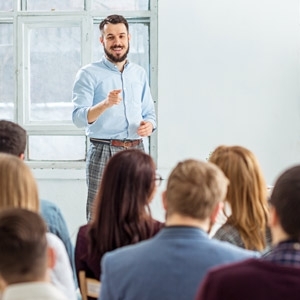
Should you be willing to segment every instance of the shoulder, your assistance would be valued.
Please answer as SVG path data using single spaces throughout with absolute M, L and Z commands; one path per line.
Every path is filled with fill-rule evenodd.
M 244 244 L 241 238 L 239 231 L 233 226 L 228 224 L 224 224 L 219 228 L 213 237 L 215 239 L 221 240 L 223 241 L 227 241 L 231 243 L 240 247 L 244 248 Z

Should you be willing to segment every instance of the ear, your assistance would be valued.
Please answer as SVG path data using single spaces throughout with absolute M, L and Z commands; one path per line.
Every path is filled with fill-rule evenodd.
M 25 158 L 25 154 L 23 153 L 22 152 L 19 156 L 20 159 L 24 160 Z
M 279 224 L 279 220 L 276 210 L 273 206 L 270 206 L 269 211 L 269 216 L 268 221 L 270 229 L 271 228 L 277 226 Z
M 218 202 L 212 212 L 210 218 L 211 224 L 214 224 L 215 223 L 217 218 L 219 214 L 223 208 L 224 207 L 224 203 L 222 202 Z
M 103 42 L 104 40 L 102 36 L 102 34 L 99 39 L 100 42 L 103 46 Z
M 48 257 L 47 261 L 47 263 L 48 261 L 47 266 L 49 269 L 53 269 L 56 263 L 56 254 L 54 248 L 50 247 L 48 247 L 47 252 L 47 259 Z
M 128 34 L 128 41 L 132 40 L 131 39 L 131 34 Z
M 7 285 L 7 284 L 4 279 L 3 279 L 1 275 L 0 276 L 0 292 L 3 292 Z
M 162 203 L 165 210 L 167 210 L 167 202 L 166 191 L 163 191 L 162 194 Z

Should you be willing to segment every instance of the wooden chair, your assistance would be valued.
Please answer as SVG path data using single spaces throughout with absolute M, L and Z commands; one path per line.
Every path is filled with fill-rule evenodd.
M 100 281 L 93 278 L 90 278 L 86 277 L 85 271 L 79 271 L 79 284 L 82 297 L 82 300 L 88 300 L 88 297 L 97 299 L 99 295 L 101 284 L 101 282 Z

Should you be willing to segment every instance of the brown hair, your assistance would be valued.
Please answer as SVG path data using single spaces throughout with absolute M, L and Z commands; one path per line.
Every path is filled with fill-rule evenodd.
M 39 205 L 38 190 L 36 182 L 31 171 L 24 161 L 16 156 L 4 153 L 0 153 L 0 210 L 4 208 L 17 207 L 23 208 L 37 212 L 39 211 Z
M 281 226 L 286 233 L 293 239 L 300 241 L 300 175 L 300 165 L 290 168 L 281 174 L 277 180 L 272 191 L 270 199 L 270 203 L 275 209 L 280 221 Z
M 0 273 L 3 279 L 9 284 L 40 280 L 45 277 L 47 267 L 47 252 L 46 225 L 42 218 L 37 213 L 22 209 L 15 208 L 13 209 L 6 209 L 0 212 L 0 239 L 1 243 L 0 252 Z
M 22 127 L 17 124 L 10 121 L 4 120 L 0 120 L 0 152 L 9 153 L 14 155 L 19 156 L 25 152 L 26 144 L 26 131 Z
M 223 170 L 230 182 L 227 195 L 226 200 L 230 205 L 231 213 L 226 222 L 236 228 L 240 235 L 246 249 L 257 250 L 263 250 L 266 246 L 266 238 L 265 238 L 267 223 L 268 208 L 267 201 L 267 187 L 258 161 L 253 153 L 249 150 L 240 146 L 225 146 L 223 145 L 216 148 L 210 156 L 209 161 L 215 164 Z
M 104 253 L 125 245 L 136 243 L 153 235 L 153 231 L 150 213 L 150 209 L 148 205 L 155 188 L 155 166 L 152 157 L 138 149 L 127 149 L 119 152 L 112 156 L 105 168 L 99 190 L 94 200 L 95 206 L 89 231 L 90 242 L 90 252 L 104 254 Z
M 109 15 L 111 16 L 107 16 L 99 25 L 99 28 L 102 34 L 103 34 L 104 26 L 107 24 L 120 24 L 120 23 L 124 24 L 127 30 L 128 33 L 129 29 L 129 28 L 127 20 L 122 16 L 120 15 Z
M 227 179 L 221 170 L 211 163 L 190 159 L 182 162 L 178 163 L 171 173 L 168 180 L 166 193 L 167 203 L 167 214 L 169 216 L 175 213 L 203 220 L 210 216 L 217 203 L 223 201 L 226 195 L 228 183 Z

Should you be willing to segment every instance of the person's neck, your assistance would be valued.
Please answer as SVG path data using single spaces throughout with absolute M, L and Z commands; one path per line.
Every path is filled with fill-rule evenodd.
M 165 224 L 167 227 L 170 226 L 187 226 L 196 227 L 201 229 L 206 232 L 208 232 L 210 228 L 210 221 L 208 220 L 201 220 L 191 217 L 182 215 L 175 213 L 171 214 L 173 215 L 167 216 Z
M 272 244 L 275 245 L 279 244 L 279 243 L 290 239 L 291 238 L 281 227 L 277 226 L 278 227 L 271 228 L 272 238 Z
M 106 56 L 106 57 L 111 63 L 115 64 L 120 72 L 122 72 L 124 69 L 124 67 L 126 63 L 127 59 L 126 59 L 121 62 L 115 62 L 111 60 Z

